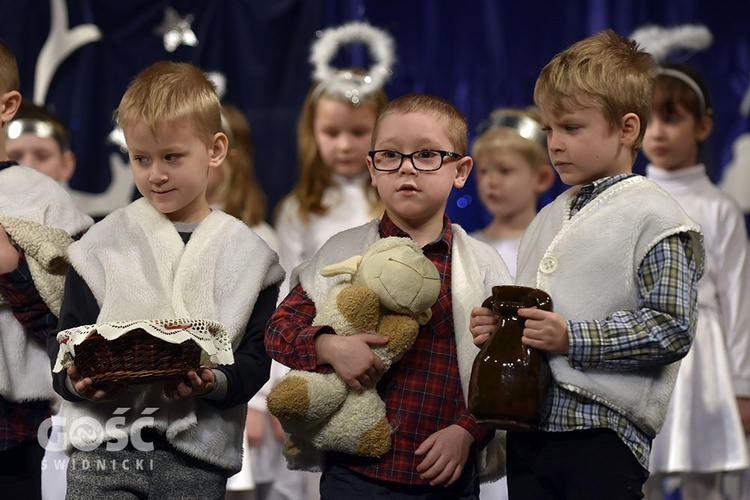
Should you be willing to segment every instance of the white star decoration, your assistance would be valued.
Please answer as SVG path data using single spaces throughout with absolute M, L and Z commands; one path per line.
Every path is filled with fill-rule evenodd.
M 164 21 L 157 27 L 156 32 L 162 34 L 164 47 L 169 52 L 174 52 L 180 45 L 184 45 L 193 47 L 198 44 L 198 40 L 195 34 L 191 29 L 191 25 L 194 19 L 191 13 L 182 18 L 177 11 L 171 7 L 166 7 L 164 13 Z

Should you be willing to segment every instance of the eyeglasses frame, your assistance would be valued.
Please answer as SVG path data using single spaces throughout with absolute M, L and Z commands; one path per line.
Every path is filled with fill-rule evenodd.
M 402 153 L 402 152 L 390 149 L 383 149 L 381 150 L 372 150 L 368 152 L 368 156 L 371 158 L 373 167 L 375 170 L 383 172 L 398 172 L 402 166 L 405 158 L 409 158 L 414 169 L 420 172 L 432 172 L 440 170 L 444 164 L 444 160 L 446 156 L 456 159 L 461 159 L 466 156 L 451 151 L 430 149 L 417 150 L 409 154 Z M 413 159 L 413 155 L 424 152 L 433 152 L 440 153 L 441 157 L 440 165 L 434 169 L 425 169 L 417 167 Z M 398 153 L 401 157 L 398 167 L 394 169 L 381 169 L 376 165 L 375 154 L 380 153 L 381 152 L 389 152 Z

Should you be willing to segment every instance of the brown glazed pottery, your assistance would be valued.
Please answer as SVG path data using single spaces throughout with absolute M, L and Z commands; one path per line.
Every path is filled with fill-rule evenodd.
M 469 387 L 469 409 L 480 424 L 502 430 L 536 430 L 540 420 L 540 414 L 551 376 L 546 356 L 539 350 L 523 345 L 521 341 L 525 320 L 517 315 L 518 308 L 537 307 L 551 312 L 553 306 L 551 297 L 540 289 L 517 286 L 494 286 L 492 290 L 492 296 L 487 298 L 482 305 L 493 310 L 499 317 L 497 328 L 480 350 L 474 362 Z

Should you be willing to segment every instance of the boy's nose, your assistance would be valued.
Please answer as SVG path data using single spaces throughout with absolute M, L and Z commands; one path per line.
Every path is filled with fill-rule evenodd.
M 563 150 L 563 142 L 556 137 L 555 134 L 550 133 L 547 138 L 548 151 L 559 151 Z
M 161 183 L 166 181 L 168 177 L 165 169 L 161 167 L 157 161 L 153 166 L 150 171 L 149 178 L 150 182 L 155 183 Z

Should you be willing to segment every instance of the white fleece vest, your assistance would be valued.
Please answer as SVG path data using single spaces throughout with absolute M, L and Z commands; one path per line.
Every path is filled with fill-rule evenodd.
M 491 293 L 492 286 L 512 284 L 512 279 L 504 262 L 494 248 L 469 236 L 460 226 L 454 224 L 451 270 L 452 305 L 459 372 L 465 402 L 468 406 L 468 390 L 473 362 L 479 350 L 473 343 L 473 337 L 469 330 L 470 309 L 480 305 Z M 374 220 L 364 225 L 344 231 L 334 236 L 323 246 L 310 263 L 298 266 L 291 277 L 292 288 L 298 281 L 319 310 L 333 286 L 344 280 L 346 276 L 327 278 L 320 275 L 320 270 L 325 266 L 342 261 L 354 255 L 362 255 L 370 245 L 379 239 L 379 220 Z M 505 461 L 505 434 L 499 431 L 496 436 L 480 455 L 479 468 L 483 480 L 490 480 L 504 475 Z
M 69 247 L 71 263 L 91 289 L 100 307 L 99 322 L 188 317 L 209 319 L 224 323 L 235 350 L 242 337 L 259 292 L 268 286 L 282 281 L 284 273 L 278 263 L 278 257 L 258 236 L 238 220 L 220 211 L 214 211 L 199 224 L 186 246 L 171 222 L 145 199 L 139 199 L 128 206 L 114 212 L 97 224 L 79 241 Z M 173 401 L 163 396 L 163 384 L 134 385 L 114 403 L 82 402 L 62 405 L 69 439 L 69 448 L 101 443 L 108 440 L 121 438 L 147 425 L 165 432 L 170 443 L 176 448 L 194 457 L 233 472 L 240 470 L 245 408 L 243 404 L 221 412 L 197 397 Z M 71 435 L 70 430 L 81 417 L 93 417 L 103 426 L 119 408 L 128 408 L 125 424 L 94 435 L 81 433 Z
M 650 181 L 639 176 L 621 181 L 605 190 L 571 218 L 570 203 L 579 188 L 571 188 L 542 210 L 526 231 L 519 249 L 519 263 L 516 284 L 540 288 L 551 295 L 556 311 L 569 320 L 602 320 L 619 310 L 634 310 L 637 306 L 637 272 L 646 254 L 660 241 L 670 235 L 686 232 L 692 237 L 693 246 L 700 270 L 703 253 L 700 229 L 667 193 Z M 679 362 L 655 369 L 629 372 L 616 372 L 593 369 L 577 370 L 570 367 L 565 356 L 551 355 L 549 359 L 554 378 L 560 386 L 599 402 L 624 415 L 651 436 L 655 436 L 663 424 L 678 368 Z
M 79 211 L 65 189 L 51 178 L 29 167 L 13 166 L 0 171 L 0 215 L 36 223 L 51 228 L 63 230 L 71 237 L 83 231 L 93 223 L 92 219 Z M 10 306 L 4 302 L 0 307 L 0 395 L 11 402 L 22 402 L 34 400 L 58 400 L 53 389 L 48 355 L 45 346 L 30 337 L 13 315 Z

